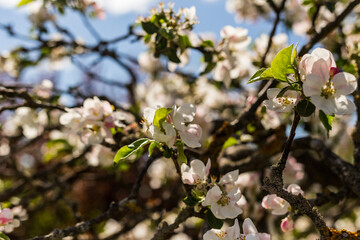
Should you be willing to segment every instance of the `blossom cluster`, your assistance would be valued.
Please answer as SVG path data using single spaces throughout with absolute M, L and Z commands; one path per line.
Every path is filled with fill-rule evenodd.
M 65 113 L 62 114 L 59 119 L 60 123 L 78 134 L 83 142 L 87 144 L 98 144 L 104 140 L 112 140 L 112 134 L 111 129 L 118 127 L 122 127 L 126 126 L 120 121 L 125 120 L 125 114 L 119 111 L 114 111 L 113 106 L 107 101 L 103 101 L 96 97 L 93 98 L 85 100 L 82 107 L 76 108 L 67 108 Z
M 196 109 L 194 105 L 188 103 L 182 105 L 179 107 L 175 106 L 167 109 L 163 108 L 156 109 L 150 108 L 146 108 L 144 111 L 145 126 L 145 130 L 155 141 L 165 143 L 168 147 L 172 147 L 175 143 L 177 138 L 177 134 L 179 135 L 184 144 L 192 148 L 196 148 L 201 146 L 200 141 L 199 143 L 202 134 L 202 130 L 200 126 L 192 123 L 194 119 L 196 113 Z M 165 111 L 165 114 L 160 117 L 164 120 L 160 123 L 154 121 L 162 111 Z

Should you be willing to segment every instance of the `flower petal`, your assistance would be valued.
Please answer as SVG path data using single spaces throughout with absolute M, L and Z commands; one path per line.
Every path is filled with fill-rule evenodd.
M 253 234 L 257 234 L 258 232 L 254 224 L 250 218 L 246 218 L 243 223 L 243 230 L 245 235 Z M 248 239 L 247 237 L 246 239 Z
M 320 97 L 322 85 L 323 86 L 324 85 L 321 79 L 318 75 L 314 74 L 310 74 L 306 76 L 306 80 L 303 85 L 303 89 L 305 96 L 310 97 L 308 96 L 319 95 Z
M 336 96 L 352 94 L 351 93 L 356 90 L 357 86 L 357 81 L 354 75 L 344 72 L 342 72 L 337 74 L 333 77 L 332 81 L 336 90 L 335 96 L 336 94 Z
M 315 61 L 312 68 L 311 73 L 316 75 L 320 78 L 322 82 L 321 86 L 325 84 L 329 80 L 330 74 L 330 66 L 328 66 L 326 61 L 322 59 L 318 59 L 320 60 Z

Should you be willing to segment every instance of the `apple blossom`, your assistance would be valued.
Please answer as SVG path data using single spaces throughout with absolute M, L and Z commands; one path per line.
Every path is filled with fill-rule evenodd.
M 284 232 L 288 232 L 293 230 L 295 226 L 295 224 L 291 217 L 289 216 L 285 217 L 287 218 L 282 219 L 281 224 L 280 226 L 282 231 Z
M 265 196 L 262 201 L 262 207 L 269 210 L 273 210 L 272 211 L 271 213 L 275 215 L 282 215 L 286 214 L 289 210 L 290 208 L 290 204 L 285 200 L 279 197 L 275 194 L 271 194 L 266 196 Z
M 296 103 L 298 98 L 298 94 L 296 91 L 290 90 L 286 91 L 281 97 L 278 97 L 278 93 L 279 94 L 281 90 L 277 88 L 271 88 L 267 90 L 267 96 L 269 100 L 264 100 L 264 104 L 268 109 L 273 110 L 279 112 L 289 112 L 292 110 Z
M 41 83 L 34 86 L 33 91 L 36 95 L 42 98 L 46 99 L 50 98 L 53 88 L 53 84 L 50 80 L 46 79 L 44 79 Z
M 210 209 L 216 218 L 223 219 L 229 218 L 233 219 L 243 212 L 241 208 L 239 207 L 238 202 L 240 199 L 242 194 L 238 187 L 234 188 L 228 193 L 221 190 L 219 186 L 216 185 L 207 192 L 205 200 L 202 203 L 203 206 L 210 206 Z
M 357 87 L 356 77 L 349 73 L 344 72 L 338 73 L 333 57 L 331 53 L 323 48 L 319 50 L 315 49 L 312 54 L 308 56 L 300 62 L 300 71 L 304 75 L 306 80 L 303 85 L 303 91 L 305 96 L 309 97 L 314 105 L 325 113 L 328 114 L 339 114 L 337 115 L 351 114 L 355 109 L 354 103 L 347 99 L 345 95 L 351 94 Z
M 238 219 L 235 219 L 234 224 L 233 226 L 227 228 L 226 231 L 224 231 L 216 229 L 212 229 L 208 231 L 203 235 L 203 239 L 206 240 L 232 240 L 239 239 L 240 237 L 240 229 L 238 221 Z
M 191 23 L 189 24 L 193 24 L 197 23 L 196 9 L 195 6 L 193 6 L 189 8 L 184 8 L 183 11 L 184 16 L 185 20 L 187 20 Z
M 197 124 L 191 124 L 191 123 L 194 119 L 196 111 L 196 109 L 194 105 L 189 103 L 186 103 L 177 108 L 175 105 L 172 115 L 172 119 L 173 123 L 179 134 L 183 142 L 188 146 L 193 148 L 200 147 L 202 146 L 199 142 L 202 134 L 202 130 L 200 126 Z
M 202 182 L 206 182 L 206 180 L 208 176 L 210 171 L 211 162 L 209 159 L 205 167 L 203 162 L 199 160 L 196 159 L 191 161 L 190 166 L 189 168 L 184 162 L 181 166 L 182 179 L 183 183 L 190 185 L 198 184 Z
M 254 224 L 250 218 L 246 218 L 243 223 L 243 229 L 244 233 L 242 236 L 247 240 L 271 240 L 271 238 L 270 234 L 264 233 L 258 233 L 257 229 Z M 240 238 L 241 240 L 241 237 Z
M 6 208 L 1 210 L 0 211 L 0 226 L 4 225 L 12 221 L 14 216 L 12 211 L 10 210 L 12 209 Z

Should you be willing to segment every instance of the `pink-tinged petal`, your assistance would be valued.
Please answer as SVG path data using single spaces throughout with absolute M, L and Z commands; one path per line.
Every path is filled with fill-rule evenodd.
M 300 195 L 304 196 L 304 192 L 299 185 L 295 184 L 290 184 L 287 189 L 287 191 L 295 195 L 297 195 L 302 194 Z
M 330 68 L 327 64 L 325 60 L 321 59 L 315 61 L 312 68 L 311 73 L 316 75 L 321 79 L 322 83 L 322 85 L 326 84 L 330 77 Z
M 284 202 L 282 206 L 283 207 L 275 208 L 277 209 L 273 209 L 271 213 L 274 215 L 283 215 L 285 214 L 289 211 L 290 205 L 287 201 L 284 200 Z
M 7 208 L 2 210 L 1 209 L 0 216 L 0 225 L 4 225 L 12 221 L 14 216 L 13 215 L 12 211 L 10 210 L 12 209 Z
M 269 195 L 266 195 L 263 199 L 261 205 L 261 206 L 266 209 L 270 209 L 272 208 L 268 205 L 268 201 Z
M 244 234 L 248 237 L 249 234 L 257 234 L 258 232 L 254 224 L 250 218 L 246 218 L 243 223 L 243 228 Z M 247 239 L 249 238 L 245 238 Z
M 184 184 L 193 185 L 195 181 L 193 177 L 193 174 L 192 174 L 188 172 L 184 172 L 183 174 L 182 172 L 182 180 Z
M 321 89 L 324 84 L 319 76 L 318 76 L 314 74 L 310 74 L 306 76 L 306 80 L 303 85 L 303 89 L 305 96 L 310 97 L 310 96 L 319 95 L 319 97 L 321 93 Z
M 220 199 L 222 192 L 218 186 L 216 185 L 210 189 L 207 193 L 204 202 L 201 204 L 204 206 L 208 206 L 212 204 L 213 203 L 215 203 Z
M 202 128 L 197 124 L 189 124 L 188 126 L 183 129 L 183 131 L 179 131 L 179 134 L 184 143 L 185 144 L 190 147 L 193 148 L 201 147 L 201 145 L 199 142 L 201 138 L 202 134 Z
M 205 175 L 208 176 L 210 172 L 211 165 L 211 161 L 209 158 L 205 167 Z
M 239 224 L 237 219 L 235 219 L 234 224 L 233 226 L 229 227 L 226 231 L 227 235 L 226 233 L 227 239 L 238 239 L 240 236 L 240 229 Z
M 344 72 L 342 72 L 337 74 L 333 77 L 332 81 L 336 90 L 335 96 L 346 95 L 350 94 L 356 90 L 357 86 L 357 81 L 354 75 Z
M 248 234 L 250 235 L 246 235 L 246 240 L 259 240 L 258 235 L 259 234 Z
M 258 233 L 257 236 L 259 239 L 257 240 L 271 240 L 271 235 L 266 233 Z
M 205 177 L 205 166 L 203 162 L 199 160 L 195 159 L 196 160 L 191 161 L 190 165 L 191 165 L 192 172 L 195 180 L 203 180 Z
M 320 59 L 324 60 L 326 63 L 329 69 L 332 67 L 336 68 L 336 64 L 332 54 L 329 50 L 322 48 L 316 48 L 316 49 L 312 51 L 311 55 L 313 55 Z
M 287 218 L 282 219 L 281 223 L 280 227 L 281 225 L 281 230 L 284 232 L 288 232 L 293 230 L 295 226 L 294 222 L 290 216 L 285 217 Z

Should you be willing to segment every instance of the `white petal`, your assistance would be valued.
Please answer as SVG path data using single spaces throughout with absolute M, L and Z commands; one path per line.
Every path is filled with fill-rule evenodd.
M 217 240 L 221 239 L 216 235 L 222 232 L 221 231 L 221 230 L 212 229 L 208 231 L 203 235 L 203 239 L 206 240 Z
M 346 98 L 346 96 L 338 96 L 340 97 L 335 97 L 335 109 L 334 113 L 338 115 L 347 115 L 352 114 L 355 110 L 355 106 L 353 102 Z
M 183 130 L 179 130 L 179 134 L 184 143 L 185 144 L 190 147 L 193 148 L 201 147 L 201 145 L 199 142 L 202 134 L 202 130 L 200 126 L 196 124 L 189 124 L 189 125 L 183 128 Z
M 221 184 L 225 184 L 234 183 L 238 178 L 239 174 L 239 170 L 235 170 L 230 172 L 225 174 L 225 175 L 221 177 L 219 183 Z
M 310 74 L 306 76 L 306 80 L 303 85 L 303 87 L 304 95 L 308 97 L 311 96 L 315 95 L 319 95 L 319 97 L 321 93 L 321 89 L 324 84 L 322 80 L 318 75 L 314 74 Z
M 342 72 L 337 74 L 333 77 L 332 81 L 336 90 L 336 96 L 352 94 L 351 93 L 356 90 L 357 86 L 357 81 L 354 75 L 344 72 Z
M 190 161 L 192 162 L 190 164 L 194 175 L 196 175 L 196 178 L 203 180 L 205 176 L 205 166 L 203 162 L 199 160 L 195 159 L 197 160 Z
M 206 197 L 203 203 L 201 204 L 204 206 L 208 206 L 212 204 L 213 203 L 215 203 L 220 199 L 222 192 L 218 186 L 216 185 L 213 187 L 207 192 Z
M 267 95 L 268 99 L 272 99 L 276 97 L 278 95 L 281 90 L 278 88 L 271 88 L 267 90 Z
M 246 236 L 250 234 L 254 234 L 258 233 L 258 232 L 254 224 L 250 218 L 246 218 L 243 223 L 243 229 L 244 233 Z
M 240 229 L 238 221 L 238 219 L 235 219 L 234 224 L 233 226 L 229 227 L 226 231 L 226 238 L 230 240 L 237 239 L 240 237 Z
M 321 86 L 325 84 L 329 80 L 330 74 L 330 66 L 328 66 L 325 60 L 321 59 L 320 59 L 316 61 L 315 61 L 312 68 L 311 73 L 316 75 L 320 78 L 322 82 Z

